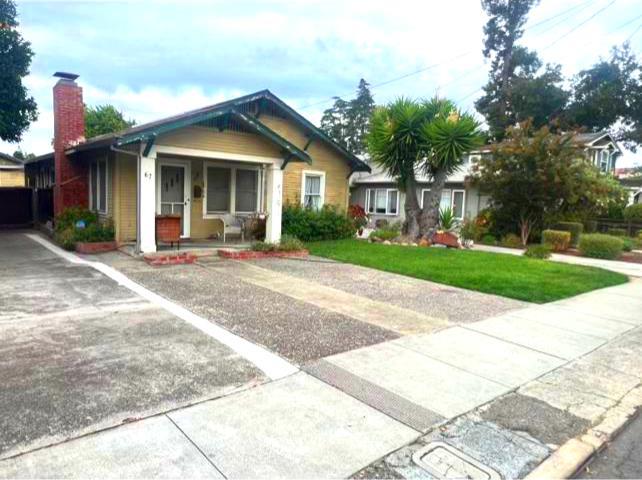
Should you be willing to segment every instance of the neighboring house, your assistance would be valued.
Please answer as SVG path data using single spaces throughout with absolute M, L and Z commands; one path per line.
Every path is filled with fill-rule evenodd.
M 349 199 L 349 178 L 353 172 L 370 172 L 368 165 L 330 139 L 320 130 L 273 94 L 266 90 L 118 132 L 89 139 L 84 138 L 84 113 L 81 87 L 75 82 L 77 75 L 58 72 L 55 76 L 60 78 L 54 87 L 54 152 L 37 158 L 29 165 L 34 171 L 54 160 L 54 207 L 56 214 L 71 205 L 85 206 L 114 221 L 117 240 L 121 242 L 136 241 L 138 250 L 144 252 L 156 251 L 155 218 L 157 214 L 173 213 L 181 215 L 183 237 L 198 239 L 214 238 L 220 235 L 228 222 L 255 213 L 266 215 L 266 239 L 271 242 L 280 240 L 282 207 L 285 202 L 299 203 L 318 208 L 324 205 L 333 205 L 345 210 Z
M 0 153 L 0 187 L 21 187 L 25 186 L 25 181 L 24 166 L 22 162 L 11 155 Z
M 368 214 L 372 223 L 384 218 L 390 223 L 405 220 L 404 206 L 405 195 L 398 187 L 395 181 L 377 166 L 372 166 L 372 173 L 355 174 L 352 179 L 351 196 L 350 203 L 362 206 Z M 472 168 L 482 155 L 489 155 L 489 148 L 484 148 L 467 155 L 460 169 L 448 178 L 442 194 L 440 206 L 442 209 L 450 207 L 458 219 L 473 218 L 490 203 L 490 197 L 471 185 L 467 179 L 472 173 Z M 580 153 L 605 172 L 614 172 L 617 157 L 623 153 L 608 132 L 577 134 L 574 139 Z M 421 209 L 423 207 L 424 200 L 431 187 L 431 179 L 418 172 L 416 193 Z
M 637 168 L 617 168 L 615 171 L 615 175 L 624 189 L 626 189 L 629 195 L 628 204 L 637 204 L 642 203 L 642 172 L 639 167 Z

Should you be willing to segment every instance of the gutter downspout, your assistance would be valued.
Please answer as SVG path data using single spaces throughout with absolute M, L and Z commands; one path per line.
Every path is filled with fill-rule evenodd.
M 137 174 L 136 183 L 136 238 L 135 253 L 140 253 L 140 210 L 139 208 L 141 199 L 140 198 L 140 176 L 141 164 L 140 153 L 124 150 L 117 148 L 113 146 L 110 146 L 110 150 L 115 152 L 133 156 L 136 156 L 137 161 L 136 176 Z

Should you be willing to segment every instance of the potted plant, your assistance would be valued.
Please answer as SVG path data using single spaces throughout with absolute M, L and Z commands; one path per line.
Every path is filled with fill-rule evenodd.
M 456 232 L 459 227 L 459 222 L 455 216 L 453 210 L 449 207 L 440 210 L 439 226 L 439 230 L 436 231 L 432 238 L 432 243 L 454 248 L 460 248 L 460 243 Z

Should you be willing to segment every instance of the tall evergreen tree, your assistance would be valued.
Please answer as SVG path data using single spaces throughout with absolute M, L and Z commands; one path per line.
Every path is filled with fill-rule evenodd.
M 0 139 L 11 142 L 17 142 L 21 140 L 22 135 L 32 122 L 37 119 L 37 106 L 33 97 L 29 96 L 26 88 L 21 81 L 28 74 L 33 53 L 29 42 L 25 41 L 17 30 L 18 24 L 16 7 L 13 0 L 0 0 Z
M 609 58 L 600 60 L 588 69 L 579 72 L 574 79 L 572 88 L 573 94 L 565 119 L 571 126 L 582 127 L 595 131 L 606 129 L 616 130 L 616 137 L 632 149 L 642 145 L 642 61 L 631 51 L 629 43 L 613 49 Z
M 101 105 L 96 107 L 89 107 L 85 106 L 85 112 L 84 116 L 85 122 L 85 134 L 86 138 L 90 138 L 104 134 L 117 132 L 126 129 L 135 125 L 135 120 L 126 120 L 121 112 L 111 105 Z
M 375 107 L 374 99 L 369 89 L 369 84 L 362 78 L 358 85 L 356 98 L 347 101 L 335 96 L 333 106 L 325 110 L 321 120 L 321 128 L 335 141 L 357 155 L 365 153 L 366 149 L 366 142 L 365 137 L 368 131 L 371 117 Z

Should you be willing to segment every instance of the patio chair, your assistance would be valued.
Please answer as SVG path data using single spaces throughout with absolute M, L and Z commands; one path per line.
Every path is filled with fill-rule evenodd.
M 226 243 L 226 238 L 228 234 L 239 235 L 243 243 L 245 235 L 245 217 L 229 214 L 224 214 L 219 217 L 223 224 L 223 242 Z

